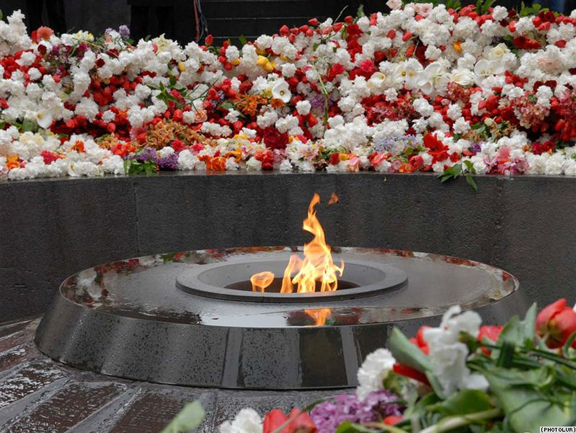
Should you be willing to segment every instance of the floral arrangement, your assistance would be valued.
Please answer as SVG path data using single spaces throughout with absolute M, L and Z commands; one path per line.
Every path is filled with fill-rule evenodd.
M 86 32 L 58 35 L 45 26 L 28 34 L 19 11 L 0 22 L 0 176 L 10 179 L 156 172 L 160 170 L 256 170 L 353 172 L 366 169 L 389 173 L 436 172 L 445 180 L 464 175 L 474 187 L 473 174 L 576 174 L 576 11 L 568 17 L 532 6 L 517 11 L 491 5 L 491 0 L 464 7 L 452 0 L 447 4 L 387 2 L 392 11 L 320 22 L 316 18 L 299 27 L 283 26 L 277 34 L 215 48 L 209 36 L 202 47 L 193 42 L 184 47 L 162 37 L 132 42 L 125 26 L 96 37 Z
M 234 419 L 220 425 L 220 433 L 336 433 L 416 432 L 427 433 L 452 431 L 476 433 L 539 432 L 541 426 L 575 426 L 576 419 L 576 312 L 561 299 L 538 312 L 535 304 L 521 321 L 516 315 L 504 326 L 481 326 L 481 317 L 473 311 L 461 312 L 460 306 L 451 307 L 445 314 L 439 327 L 422 327 L 414 338 L 409 339 L 396 328 L 392 332 L 386 349 L 379 349 L 368 356 L 358 372 L 359 386 L 354 394 L 344 394 L 323 402 L 316 402 L 304 410 L 294 409 L 288 416 L 277 409 L 270 412 L 262 419 L 255 410 L 247 408 L 240 411 Z

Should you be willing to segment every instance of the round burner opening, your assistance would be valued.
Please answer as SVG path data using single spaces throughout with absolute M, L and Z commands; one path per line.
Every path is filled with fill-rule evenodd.
M 196 295 L 227 300 L 249 302 L 292 303 L 299 302 L 303 303 L 336 301 L 376 295 L 403 287 L 407 281 L 407 274 L 399 268 L 385 264 L 335 256 L 334 261 L 339 263 L 342 258 L 345 263 L 343 275 L 339 279 L 337 291 L 306 293 L 280 293 L 280 289 L 284 270 L 288 262 L 289 254 L 284 258 L 253 260 L 239 259 L 201 265 L 185 271 L 177 278 L 177 288 Z M 250 280 L 251 275 L 266 271 L 273 272 L 275 279 L 271 286 L 267 287 L 265 292 L 253 292 Z
M 228 285 L 224 288 L 243 291 L 252 292 L 252 284 L 250 280 L 246 280 L 244 281 L 236 282 Z M 267 286 L 265 292 L 274 293 L 280 293 L 282 285 L 282 277 L 275 277 L 271 284 Z M 338 286 L 337 290 L 346 290 L 353 289 L 359 287 L 358 284 L 340 279 L 338 279 Z M 316 281 L 316 293 L 320 292 L 321 288 L 321 283 Z

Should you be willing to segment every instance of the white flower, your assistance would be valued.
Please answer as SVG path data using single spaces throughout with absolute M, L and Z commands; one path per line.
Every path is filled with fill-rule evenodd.
M 272 89 L 273 98 L 282 100 L 284 103 L 288 103 L 292 96 L 287 81 L 281 80 L 273 86 Z
M 393 10 L 397 10 L 401 9 L 403 4 L 401 0 L 388 0 L 386 4 L 389 8 Z
M 51 125 L 53 120 L 52 115 L 49 110 L 44 109 L 42 109 L 36 113 L 36 121 L 39 126 L 46 129 Z
M 414 59 L 410 59 L 410 60 L 400 63 L 397 67 L 394 73 L 402 77 L 405 82 L 406 87 L 409 89 L 414 89 L 418 87 L 418 79 L 423 70 L 422 65 L 418 61 Z
M 245 408 L 238 413 L 232 422 L 227 421 L 220 425 L 219 430 L 220 433 L 262 433 L 263 429 L 262 419 L 261 418 L 256 411 L 250 408 Z
M 463 86 L 468 86 L 474 83 L 475 79 L 475 76 L 473 72 L 467 69 L 457 69 L 452 71 L 450 78 L 450 81 L 452 81 Z
M 311 105 L 309 101 L 300 101 L 296 104 L 296 108 L 299 114 L 304 116 L 309 114 L 311 109 Z
M 359 385 L 356 391 L 359 399 L 363 400 L 373 391 L 383 389 L 383 381 L 392 369 L 396 361 L 389 350 L 385 349 L 378 349 L 367 356 L 357 374 L 358 381 Z
M 423 93 L 429 95 L 435 91 L 437 92 L 444 90 L 448 82 L 448 76 L 443 66 L 438 62 L 434 62 L 427 66 L 420 76 L 418 84 Z
M 423 335 L 430 348 L 428 357 L 432 365 L 432 371 L 442 387 L 443 397 L 447 397 L 461 389 L 480 389 L 485 391 L 488 387 L 488 383 L 484 376 L 478 373 L 471 373 L 466 364 L 466 360 L 469 354 L 467 346 L 459 341 L 459 332 L 465 332 L 477 337 L 481 323 L 481 318 L 476 312 L 468 311 L 461 314 L 461 307 L 452 305 L 444 315 L 440 327 L 426 329 Z

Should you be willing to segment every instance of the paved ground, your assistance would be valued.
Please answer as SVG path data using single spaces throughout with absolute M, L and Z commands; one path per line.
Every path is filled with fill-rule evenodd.
M 199 399 L 208 413 L 206 419 L 198 432 L 218 432 L 217 426 L 244 407 L 254 407 L 262 414 L 274 408 L 290 409 L 294 406 L 302 407 L 322 397 L 333 395 L 336 391 L 300 392 L 236 391 L 190 388 L 123 380 L 71 368 L 53 361 L 39 352 L 33 342 L 34 335 L 39 319 L 0 324 L 0 432 L 44 433 L 67 432 L 82 433 L 121 432 L 132 433 L 159 432 L 177 414 L 184 403 Z

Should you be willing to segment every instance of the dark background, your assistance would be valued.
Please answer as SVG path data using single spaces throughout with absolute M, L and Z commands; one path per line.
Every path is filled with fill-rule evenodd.
M 201 0 L 201 8 L 208 22 L 209 32 L 215 36 L 217 45 L 227 38 L 236 38 L 242 34 L 249 39 L 262 34 L 273 34 L 284 24 L 291 26 L 305 24 L 310 17 L 322 19 L 329 17 L 335 18 L 344 7 L 348 6 L 346 14 L 355 15 L 360 3 L 364 4 L 366 12 L 387 11 L 386 0 Z M 196 34 L 196 24 L 192 0 L 174 0 L 170 1 L 148 0 L 64 0 L 66 27 L 73 30 L 86 30 L 98 35 L 108 28 L 117 28 L 123 24 L 130 24 L 130 7 L 127 2 L 164 5 L 173 3 L 173 21 L 174 37 L 183 43 L 193 40 Z M 17 8 L 27 13 L 27 0 L 0 0 L 0 7 L 6 15 Z M 155 36 L 159 34 L 158 23 L 159 10 L 151 7 L 149 15 L 150 19 L 149 34 Z M 500 0 L 495 3 L 507 6 L 516 6 L 517 0 Z M 462 4 L 467 4 L 472 0 L 463 0 Z M 568 10 L 573 2 L 569 0 L 567 6 Z M 51 2 L 56 0 L 45 0 Z

